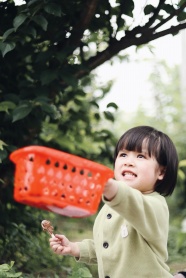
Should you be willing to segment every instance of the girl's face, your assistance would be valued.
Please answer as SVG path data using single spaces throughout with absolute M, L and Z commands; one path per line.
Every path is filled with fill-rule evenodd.
M 133 151 L 129 151 L 124 149 L 119 151 L 115 163 L 115 167 L 114 171 L 115 179 L 119 181 L 124 181 L 127 185 L 140 191 L 144 194 L 150 193 L 154 191 L 157 180 L 162 180 L 164 176 L 164 167 L 161 167 L 153 156 L 150 157 L 146 148 L 142 148 L 142 152 Z

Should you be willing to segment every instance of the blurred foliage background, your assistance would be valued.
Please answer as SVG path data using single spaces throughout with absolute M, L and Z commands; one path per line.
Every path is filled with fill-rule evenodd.
M 97 277 L 97 271 L 96 266 L 77 265 L 73 258 L 56 256 L 50 252 L 48 241 L 48 235 L 42 232 L 40 224 L 43 219 L 50 219 L 55 227 L 55 231 L 63 233 L 73 240 L 79 240 L 83 238 L 92 236 L 92 226 L 96 216 L 79 219 L 73 219 L 16 203 L 13 198 L 14 166 L 9 159 L 10 153 L 19 148 L 31 145 L 40 145 L 58 149 L 70 153 L 101 163 L 112 168 L 114 147 L 120 135 L 127 129 L 133 126 L 143 124 L 152 125 L 168 134 L 176 145 L 180 160 L 178 182 L 173 196 L 167 199 L 170 210 L 169 262 L 172 272 L 186 268 L 186 234 L 181 228 L 182 222 L 186 216 L 185 202 L 186 198 L 186 167 L 185 118 L 183 112 L 183 103 L 181 98 L 179 66 L 172 68 L 163 61 L 155 64 L 149 78 L 154 90 L 153 109 L 150 114 L 142 106 L 129 118 L 124 111 L 120 111 L 114 102 L 108 103 L 104 111 L 100 109 L 100 103 L 110 91 L 113 84 L 112 80 L 102 85 L 96 83 L 96 74 L 93 70 L 108 60 L 112 64 L 116 56 L 123 63 L 131 62 L 128 55 L 120 51 L 128 48 L 132 45 L 138 47 L 160 37 L 170 34 L 175 35 L 182 29 L 186 28 L 186 1 L 178 1 L 170 4 L 163 0 L 157 1 L 157 5 L 145 3 L 140 12 L 141 20 L 134 12 L 137 1 L 106 1 L 90 0 L 86 1 L 68 0 L 28 0 L 19 5 L 15 5 L 14 1 L 0 1 L 0 73 L 0 225 L 0 275 L 5 278 L 8 273 L 14 277 Z M 162 72 L 167 76 L 166 80 L 162 79 Z M 173 18 L 176 23 L 172 24 Z

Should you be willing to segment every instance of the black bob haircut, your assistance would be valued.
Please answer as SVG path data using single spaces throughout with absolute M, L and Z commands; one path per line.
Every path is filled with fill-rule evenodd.
M 155 186 L 155 191 L 159 192 L 162 196 L 168 196 L 172 194 L 176 185 L 178 169 L 178 157 L 176 149 L 171 139 L 167 135 L 162 132 L 157 130 L 152 127 L 148 126 L 138 126 L 133 128 L 132 128 L 125 132 L 120 138 L 116 146 L 114 154 L 114 164 L 120 150 L 125 149 L 129 151 L 135 151 L 140 152 L 142 151 L 142 147 L 145 141 L 148 151 L 148 155 L 155 157 L 159 165 L 165 167 L 165 172 L 163 180 L 158 180 Z

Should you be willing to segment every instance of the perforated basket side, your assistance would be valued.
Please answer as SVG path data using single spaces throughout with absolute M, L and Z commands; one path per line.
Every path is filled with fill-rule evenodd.
M 17 201 L 46 209 L 55 209 L 55 213 L 58 209 L 63 209 L 68 206 L 69 207 L 78 209 L 86 215 L 95 213 L 99 205 L 104 184 L 108 178 L 113 176 L 113 171 L 109 168 L 94 162 L 66 153 L 44 147 L 39 147 L 35 146 L 33 147 L 27 147 L 13 153 L 10 158 L 16 165 L 14 197 Z

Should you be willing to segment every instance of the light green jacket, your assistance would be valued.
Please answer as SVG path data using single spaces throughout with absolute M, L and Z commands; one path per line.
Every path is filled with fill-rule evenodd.
M 174 277 L 170 273 L 166 262 L 168 258 L 167 248 L 167 244 L 169 224 L 169 212 L 165 198 L 156 192 L 144 195 L 139 191 L 128 186 L 122 182 L 118 182 L 119 189 L 117 194 L 113 200 L 109 202 L 104 200 L 105 204 L 99 213 L 95 221 L 93 231 L 93 240 L 89 239 L 83 241 L 79 243 L 80 253 L 80 257 L 79 261 L 84 262 L 88 264 L 97 263 L 98 267 L 99 278 L 153 278 L 163 278 Z

